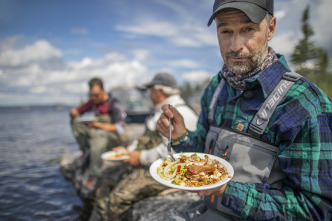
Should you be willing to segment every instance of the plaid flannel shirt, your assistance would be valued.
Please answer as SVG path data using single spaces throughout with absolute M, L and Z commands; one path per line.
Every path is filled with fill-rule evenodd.
M 266 141 L 279 147 L 278 157 L 281 170 L 287 176 L 283 181 L 282 189 L 273 189 L 268 184 L 260 183 L 242 183 L 229 181 L 222 200 L 222 204 L 244 218 L 254 220 L 332 220 L 332 106 L 331 101 L 324 92 L 312 83 L 302 78 L 293 85 L 276 109 L 270 120 L 269 124 L 261 138 Z M 247 132 L 250 123 L 260 106 L 278 83 L 284 73 L 290 70 L 284 57 L 278 54 L 279 59 L 268 68 L 251 78 L 246 80 L 244 91 L 251 90 L 255 95 L 251 98 L 245 98 L 243 93 L 238 93 L 227 83 L 219 95 L 214 117 L 215 125 L 237 130 L 239 123 L 243 132 Z M 214 92 L 222 76 L 220 72 L 212 80 L 202 95 L 201 102 L 202 109 L 195 132 L 188 131 L 186 139 L 182 138 L 180 144 L 173 146 L 175 151 L 191 151 L 204 152 L 205 139 L 210 127 L 208 119 L 209 106 Z

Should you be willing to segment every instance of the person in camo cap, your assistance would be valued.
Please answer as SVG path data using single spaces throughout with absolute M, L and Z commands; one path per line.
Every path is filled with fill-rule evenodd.
M 207 190 L 197 191 L 198 195 L 204 197 L 201 203 L 174 217 L 169 220 L 294 220 L 332 220 L 332 102 L 325 93 L 311 82 L 290 70 L 284 56 L 276 53 L 267 43 L 273 38 L 277 20 L 273 15 L 274 0 L 215 0 L 212 16 L 209 20 L 208 25 L 215 21 L 220 49 L 224 64 L 219 73 L 214 77 L 206 88 L 201 99 L 202 109 L 195 132 L 187 131 L 181 115 L 174 106 L 163 105 L 163 113 L 157 123 L 157 129 L 165 136 L 169 137 L 169 116 L 172 120 L 172 128 L 173 150 L 186 152 L 190 151 L 211 153 L 225 159 L 234 167 L 234 175 L 231 181 L 217 188 Z

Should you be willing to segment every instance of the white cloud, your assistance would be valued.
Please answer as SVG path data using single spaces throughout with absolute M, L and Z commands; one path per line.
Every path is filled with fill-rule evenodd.
M 315 31 L 315 38 L 319 43 L 320 41 L 320 45 L 331 50 L 332 53 L 332 42 L 331 44 L 332 29 L 330 28 L 332 21 L 331 11 L 332 5 L 332 1 L 330 0 L 322 0 L 317 3 L 319 4 L 311 5 L 310 10 L 310 19 L 312 26 Z
M 104 81 L 107 90 L 120 86 L 131 86 L 143 83 L 148 78 L 147 69 L 139 60 L 128 60 L 125 56 L 118 53 L 114 53 L 108 54 L 101 58 L 97 59 L 86 57 L 77 62 L 68 62 L 55 68 L 51 69 L 44 65 L 44 62 L 53 57 L 61 59 L 62 52 L 54 47 L 48 42 L 44 40 L 39 40 L 34 43 L 23 48 L 15 50 L 11 48 L 1 54 L 0 58 L 1 64 L 7 64 L 1 68 L 0 75 L 1 80 L 0 84 L 7 88 L 0 100 L 1 104 L 11 102 L 11 104 L 20 103 L 54 103 L 58 102 L 76 105 L 79 99 L 85 99 L 88 90 L 87 83 L 89 79 L 95 76 L 101 77 Z
M 132 26 L 124 26 L 120 25 L 116 27 L 117 30 L 131 33 L 132 34 L 153 36 L 166 39 L 176 46 L 192 47 L 213 46 L 218 44 L 215 33 L 211 28 L 205 27 L 199 27 L 191 25 L 183 25 L 176 23 L 165 22 L 151 21 L 137 21 L 137 24 Z
M 104 79 L 106 84 L 111 86 L 109 87 L 126 86 L 133 86 L 144 82 L 145 79 L 148 78 L 147 74 L 147 70 L 145 66 L 141 63 L 139 61 L 131 60 L 133 61 L 119 62 L 111 64 L 107 67 L 105 67 L 105 71 L 101 75 Z
M 94 59 L 87 57 L 83 58 L 81 61 L 75 62 L 70 62 L 68 63 L 71 68 L 76 70 L 85 69 L 95 69 L 102 68 L 106 66 L 115 62 L 124 61 L 126 60 L 126 57 L 118 53 L 114 52 L 114 53 L 107 54 L 103 57 L 98 59 Z
M 181 59 L 179 60 L 172 61 L 168 64 L 170 64 L 170 66 L 177 67 L 194 68 L 197 68 L 198 66 L 197 61 L 186 59 Z
M 6 67 L 6 66 L 13 67 L 22 66 L 27 65 L 31 63 L 44 61 L 49 60 L 53 58 L 57 58 L 55 59 L 61 58 L 62 54 L 61 51 L 55 48 L 48 42 L 44 40 L 38 40 L 40 41 L 36 41 L 33 45 L 26 46 L 25 48 L 17 50 L 11 49 L 6 50 L 1 53 L 0 56 L 0 65 Z
M 182 75 L 182 79 L 187 82 L 194 83 L 192 84 L 201 83 L 207 80 L 212 78 L 213 75 L 212 74 L 207 72 L 207 71 L 202 70 L 198 70 L 198 71 L 187 72 Z
M 172 23 L 164 22 L 147 21 L 143 22 L 140 22 L 140 24 L 133 26 L 124 26 L 120 25 L 116 27 L 117 30 L 122 31 L 133 33 L 141 35 L 148 35 L 161 37 L 172 36 L 176 34 L 177 32 L 177 27 L 171 24 Z
M 205 28 L 199 28 L 195 34 L 195 38 L 204 45 L 213 46 L 217 46 L 219 45 L 217 39 L 216 31 L 212 28 L 208 28 L 204 27 Z
M 139 60 L 140 61 L 145 61 L 151 54 L 151 52 L 147 50 L 143 49 L 136 49 L 132 51 L 133 54 L 135 59 Z
M 93 63 L 93 60 L 87 57 L 84 57 L 82 61 L 77 63 L 77 67 L 79 68 L 83 68 L 89 66 Z
M 274 15 L 277 19 L 278 20 L 279 20 L 285 17 L 286 15 L 286 11 L 284 10 L 278 10 L 280 11 L 276 11 L 275 10 Z
M 2 51 L 2 52 L 10 49 L 13 48 L 17 41 L 18 41 L 22 38 L 24 37 L 17 35 L 16 36 L 10 37 L 1 41 L 0 42 L 0 51 Z
M 31 88 L 31 93 L 36 94 L 40 94 L 46 92 L 47 90 L 45 86 L 38 86 L 40 87 Z
M 276 34 L 270 42 L 269 45 L 277 52 L 285 55 L 289 55 L 292 53 L 297 42 L 298 41 L 296 36 L 295 36 L 293 32 L 282 32 L 284 33 Z
M 156 2 L 162 5 L 162 7 L 166 7 L 169 8 L 175 12 L 177 13 L 175 14 L 187 15 L 189 14 L 188 10 L 185 8 L 183 8 L 183 3 L 182 5 L 180 1 L 158 1 Z

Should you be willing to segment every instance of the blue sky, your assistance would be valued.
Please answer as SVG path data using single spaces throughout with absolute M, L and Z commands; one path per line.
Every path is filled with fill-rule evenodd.
M 217 73 L 223 64 L 220 54 L 216 36 L 214 22 L 210 27 L 206 25 L 212 10 L 213 0 L 51 0 L 0 0 L 0 105 L 54 104 L 61 103 L 74 105 L 87 96 L 87 81 L 94 76 L 102 77 L 108 90 L 121 86 L 130 86 L 143 84 L 152 78 L 157 72 L 167 71 L 176 77 L 179 84 L 188 81 L 194 83 L 201 82 Z M 331 36 L 332 32 L 329 27 L 332 20 L 329 10 L 332 6 L 332 0 L 275 0 L 275 14 L 277 18 L 277 27 L 275 37 L 269 44 L 278 52 L 289 56 L 301 35 L 300 24 L 302 13 L 307 3 L 311 3 L 311 24 L 314 28 L 317 45 L 324 47 L 332 54 Z

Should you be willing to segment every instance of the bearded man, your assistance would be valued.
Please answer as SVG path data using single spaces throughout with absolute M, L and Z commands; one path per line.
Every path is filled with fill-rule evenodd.
M 203 93 L 201 101 L 202 109 L 195 132 L 187 131 L 181 115 L 174 107 L 163 106 L 163 113 L 157 123 L 157 128 L 164 136 L 169 137 L 169 124 L 168 117 L 172 118 L 173 150 L 187 152 L 191 151 L 211 153 L 220 157 L 231 163 L 234 169 L 234 176 L 230 182 L 217 188 L 197 192 L 199 196 L 204 196 L 204 201 L 170 220 L 332 220 L 332 104 L 327 95 L 315 85 L 299 75 L 291 71 L 284 57 L 268 47 L 268 43 L 273 37 L 276 25 L 276 19 L 273 15 L 274 0 L 214 0 L 213 13 L 208 23 L 209 26 L 215 19 L 220 50 L 224 61 L 222 69 L 211 81 Z

